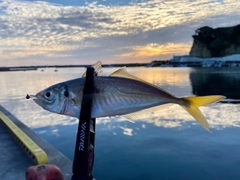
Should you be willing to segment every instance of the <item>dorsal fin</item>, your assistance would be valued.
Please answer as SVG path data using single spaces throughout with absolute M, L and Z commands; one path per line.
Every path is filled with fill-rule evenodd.
M 126 71 L 126 67 L 122 68 L 121 68 L 115 71 L 111 74 L 110 75 L 110 76 L 114 76 L 119 77 L 127 78 L 143 82 L 144 83 L 154 87 L 160 90 L 165 92 L 166 93 L 171 95 L 172 97 L 173 95 L 161 88 L 153 84 L 143 80 L 133 75 L 132 75 Z
M 117 70 L 110 74 L 110 76 L 113 76 L 127 78 L 132 79 L 140 81 L 144 81 L 142 80 L 141 79 L 136 77 L 132 75 L 126 71 L 126 67 L 122 67 L 124 68 L 121 68 Z
M 99 61 L 97 62 L 90 67 L 93 67 L 95 71 L 95 75 L 101 76 L 103 72 L 102 69 L 102 65 L 101 61 Z M 86 77 L 86 71 L 85 71 L 82 76 L 82 77 Z

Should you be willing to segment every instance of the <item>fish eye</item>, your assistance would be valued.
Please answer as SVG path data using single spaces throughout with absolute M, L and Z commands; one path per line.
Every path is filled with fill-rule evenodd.
M 49 90 L 44 93 L 44 97 L 49 100 L 52 98 L 53 92 Z

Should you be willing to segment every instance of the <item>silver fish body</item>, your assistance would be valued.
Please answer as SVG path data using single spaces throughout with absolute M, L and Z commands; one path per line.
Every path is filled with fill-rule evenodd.
M 134 112 L 157 106 L 168 103 L 174 103 L 181 104 L 185 102 L 175 97 L 170 94 L 163 91 L 140 81 L 125 78 L 115 77 L 96 77 L 94 81 L 95 91 L 93 98 L 92 115 L 94 117 L 99 117 L 121 115 L 128 114 Z
M 204 106 L 218 101 L 226 97 L 219 95 L 208 96 L 186 97 L 178 98 L 158 87 L 142 80 L 128 73 L 124 69 L 120 69 L 112 73 L 110 77 L 100 76 L 94 77 L 94 92 L 92 95 L 92 105 L 91 118 L 122 115 L 134 113 L 157 106 L 170 103 L 178 104 L 182 107 L 200 123 L 206 130 L 210 131 L 207 121 L 201 112 L 198 108 L 200 106 Z M 85 78 L 83 77 L 54 85 L 36 94 L 34 101 L 43 108 L 49 111 L 74 117 L 79 117 L 80 114 L 83 96 L 83 91 L 85 82 Z
M 135 80 L 126 78 L 118 77 L 94 77 L 94 89 L 92 107 L 92 117 L 100 117 L 122 115 L 127 114 L 160 105 L 168 103 L 174 103 L 182 105 L 188 103 L 180 99 L 175 97 L 170 94 L 155 87 L 140 81 Z M 45 109 L 59 114 L 63 114 L 75 117 L 79 117 L 81 106 L 84 86 L 85 82 L 85 78 L 79 78 L 54 85 L 40 92 L 35 96 L 38 98 L 33 100 Z

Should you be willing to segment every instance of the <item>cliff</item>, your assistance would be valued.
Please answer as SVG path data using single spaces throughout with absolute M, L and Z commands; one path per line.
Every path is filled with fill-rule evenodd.
M 193 45 L 190 52 L 190 56 L 197 57 L 206 58 L 217 57 L 221 57 L 234 54 L 240 54 L 240 25 L 237 25 L 237 26 L 213 29 L 213 28 L 207 26 L 203 27 L 200 28 L 195 31 L 195 35 L 192 36 L 194 40 L 193 41 Z

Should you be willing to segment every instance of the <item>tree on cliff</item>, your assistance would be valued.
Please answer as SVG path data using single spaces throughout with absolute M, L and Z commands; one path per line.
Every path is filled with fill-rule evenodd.
M 195 39 L 203 43 L 210 52 L 212 57 L 220 57 L 228 55 L 230 55 L 228 51 L 227 50 L 232 47 L 233 47 L 232 54 L 236 53 L 240 53 L 240 43 L 240 24 L 236 26 L 223 28 L 218 28 L 214 29 L 210 27 L 206 26 L 200 28 L 195 31 L 195 35 L 191 36 Z

